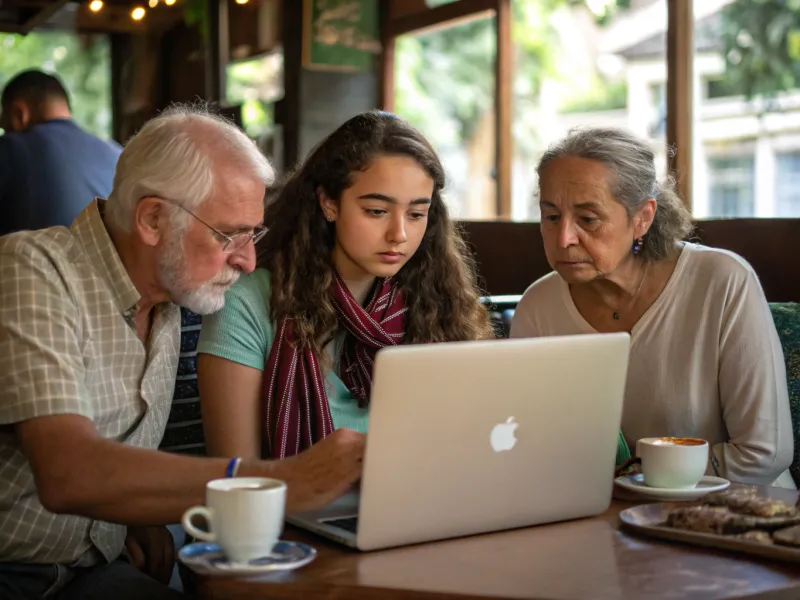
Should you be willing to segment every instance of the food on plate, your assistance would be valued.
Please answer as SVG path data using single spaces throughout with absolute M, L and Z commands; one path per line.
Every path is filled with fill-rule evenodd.
M 798 514 L 764 517 L 738 513 L 725 506 L 713 506 L 702 505 L 698 506 L 687 506 L 674 509 L 668 513 L 666 525 L 670 527 L 703 533 L 709 533 L 726 535 L 747 533 L 752 530 L 757 530 L 769 532 L 800 524 L 800 518 Z
M 722 492 L 708 495 L 703 501 L 705 505 L 726 507 L 735 513 L 760 517 L 768 517 L 791 516 L 797 514 L 797 508 L 779 500 L 756 496 L 754 492 L 749 494 L 746 490 L 735 490 L 729 493 Z
M 689 505 L 681 505 L 668 512 L 665 526 L 678 529 L 700 533 L 722 535 L 728 538 L 768 545 L 774 544 L 793 547 L 800 549 L 800 508 L 779 500 L 758 496 L 756 487 L 748 488 L 739 487 L 707 495 L 696 503 Z
M 758 530 L 752 530 L 747 532 L 733 536 L 738 539 L 766 544 L 774 544 L 773 536 L 769 532 Z
M 703 499 L 703 503 L 721 505 L 729 499 L 732 498 L 745 498 L 757 496 L 757 487 L 738 487 L 736 488 L 729 488 L 720 492 L 716 492 L 706 495 Z

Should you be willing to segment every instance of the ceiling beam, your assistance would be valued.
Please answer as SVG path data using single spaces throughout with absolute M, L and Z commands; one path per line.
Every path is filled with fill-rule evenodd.
M 390 37 L 396 37 L 407 33 L 454 25 L 459 22 L 476 19 L 488 15 L 494 14 L 497 4 L 497 0 L 461 0 L 445 4 L 417 13 L 394 17 L 389 17 L 387 25 L 387 32 Z
M 35 28 L 43 24 L 62 8 L 70 0 L 53 0 L 37 11 L 33 12 L 31 16 L 19 25 L 17 33 L 26 34 Z

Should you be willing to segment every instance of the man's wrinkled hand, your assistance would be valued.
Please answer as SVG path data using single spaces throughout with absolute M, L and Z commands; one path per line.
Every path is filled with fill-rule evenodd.
M 335 431 L 329 436 L 287 461 L 287 478 L 288 490 L 287 509 L 294 511 L 310 510 L 320 508 L 335 500 L 358 484 L 362 471 L 366 436 L 358 432 L 343 428 Z
M 132 564 L 138 569 L 164 584 L 168 584 L 172 575 L 175 559 L 175 549 L 173 537 L 167 528 L 163 526 L 153 526 L 149 527 L 129 527 L 126 540 L 126 546 Z

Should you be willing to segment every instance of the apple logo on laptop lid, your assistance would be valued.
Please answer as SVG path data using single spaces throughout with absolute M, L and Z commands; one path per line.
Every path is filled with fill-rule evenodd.
M 509 451 L 514 447 L 517 441 L 515 434 L 518 424 L 512 415 L 503 423 L 499 423 L 492 428 L 490 435 L 490 445 L 495 452 Z

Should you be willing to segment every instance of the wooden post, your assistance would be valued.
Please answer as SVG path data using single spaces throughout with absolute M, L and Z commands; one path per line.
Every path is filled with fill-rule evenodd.
M 694 21 L 693 10 L 693 0 L 668 0 L 668 21 L 666 54 L 667 58 L 667 146 L 675 151 L 669 166 L 669 171 L 677 180 L 678 193 L 690 210 L 692 206 L 693 100 Z
M 207 21 L 208 27 L 206 45 L 206 101 L 223 105 L 225 100 L 226 88 L 226 70 L 229 58 L 229 39 L 228 0 L 206 0 Z
M 390 112 L 394 111 L 395 81 L 394 75 L 395 63 L 395 37 L 390 34 L 390 23 L 392 16 L 392 11 L 395 4 L 390 0 L 380 0 L 380 32 L 382 48 L 380 58 L 380 74 L 379 108 Z
M 108 35 L 110 46 L 111 88 L 112 128 L 112 138 L 121 144 L 125 144 L 123 120 L 125 116 L 123 108 L 123 100 L 121 92 L 122 84 L 122 74 L 125 62 L 125 53 L 128 47 L 127 40 L 127 36 L 117 33 L 112 33 Z
M 281 37 L 283 46 L 284 80 L 284 97 L 275 104 L 275 121 L 281 128 L 283 154 L 281 159 L 283 167 L 288 170 L 294 166 L 300 158 L 301 103 L 302 105 L 301 88 L 303 72 L 302 68 L 304 3 L 299 0 L 283 0 L 281 11 Z
M 511 11 L 510 0 L 497 0 L 496 13 L 495 113 L 496 117 L 496 171 L 497 217 L 503 219 L 511 219 L 511 191 L 513 143 L 511 132 L 511 117 L 512 103 L 511 84 L 513 72 L 512 58 L 513 48 L 511 36 Z

